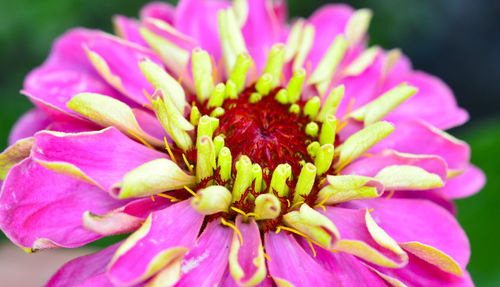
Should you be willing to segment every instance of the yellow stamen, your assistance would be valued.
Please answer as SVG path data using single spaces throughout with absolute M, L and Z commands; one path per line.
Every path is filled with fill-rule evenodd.
M 216 81 L 217 77 L 217 71 L 218 69 L 216 68 L 214 69 L 213 70 L 213 78 L 214 82 Z M 210 59 L 213 67 L 217 67 L 215 60 L 213 56 L 210 56 Z
M 231 207 L 231 209 L 240 214 L 244 216 L 245 218 L 249 216 L 243 211 L 242 210 L 235 207 Z
M 177 164 L 177 161 L 172 152 L 170 148 L 167 140 L 165 136 L 164 139 L 166 149 L 168 152 L 173 162 Z
M 181 84 L 182 84 L 182 77 L 181 75 L 178 79 L 178 83 Z
M 285 77 L 283 73 L 280 73 L 280 77 L 281 83 L 282 86 L 286 86 L 286 81 Z
M 326 210 L 323 206 L 323 205 L 333 194 L 334 193 L 329 193 L 331 194 L 327 194 L 329 195 L 325 197 L 321 202 L 314 206 L 314 208 L 321 207 L 323 207 L 324 210 L 326 211 Z
M 151 198 L 153 202 L 155 202 L 154 195 L 151 195 Z
M 245 215 L 250 216 L 252 216 L 257 218 L 258 216 L 258 214 L 253 212 L 250 212 Z
M 139 136 L 133 132 L 129 129 L 127 129 L 127 132 L 134 136 L 136 138 L 142 143 L 146 146 L 150 148 L 151 149 L 155 150 L 156 149 L 152 147 L 152 146 Z
M 372 208 L 367 211 L 370 212 L 371 212 L 375 209 L 373 208 Z
M 317 245 L 321 247 L 330 251 L 336 252 L 337 251 L 327 249 L 327 248 L 320 243 L 312 239 L 303 233 L 299 231 L 288 227 L 282 226 L 278 226 L 276 232 L 274 233 L 278 234 L 282 229 L 296 234 L 301 236 L 305 238 L 306 240 L 316 244 Z
M 183 154 L 182 153 L 183 159 L 189 170 L 192 175 L 193 173 L 193 168 L 194 166 L 190 164 L 186 157 L 184 153 Z
M 290 207 L 291 204 L 289 200 L 287 198 L 287 207 Z
M 224 218 L 221 218 L 221 222 L 222 224 L 227 226 L 230 227 L 236 231 L 239 236 L 240 240 L 241 246 L 243 245 L 243 238 L 241 233 L 234 224 L 231 223 L 226 221 Z
M 314 247 L 311 241 L 307 240 L 307 241 L 311 248 L 313 252 L 313 256 L 316 257 L 316 252 Z
M 157 194 L 157 196 L 163 197 L 171 200 L 171 202 L 176 202 L 180 201 L 180 200 L 172 196 L 166 194 L 160 193 L 161 194 Z
M 351 98 L 348 104 L 348 107 L 347 108 L 344 116 L 349 114 L 352 110 L 354 106 L 355 100 L 355 98 Z
M 371 157 L 375 156 L 371 153 L 364 153 L 360 156 Z
M 271 258 L 265 253 L 263 253 L 264 257 L 268 260 L 271 261 Z
M 325 206 L 321 205 L 320 207 L 324 210 L 325 213 L 326 211 L 326 210 Z
M 338 133 L 340 131 L 347 125 L 347 121 L 342 122 L 341 124 L 337 124 L 336 133 Z
M 304 201 L 301 201 L 297 202 L 290 207 L 290 209 L 292 209 L 296 206 L 301 205 L 303 202 L 304 204 Z
M 396 190 L 391 190 L 389 194 L 388 194 L 386 198 L 389 199 L 394 195 L 395 191 Z
M 185 191 L 186 190 L 195 197 L 198 197 L 198 194 L 197 194 L 192 190 L 188 187 L 186 186 L 184 186 Z

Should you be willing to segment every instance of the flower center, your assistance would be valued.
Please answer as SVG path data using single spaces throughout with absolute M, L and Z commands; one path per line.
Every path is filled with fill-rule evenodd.
M 219 128 L 215 131 L 215 135 L 224 135 L 226 146 L 230 149 L 235 159 L 242 155 L 248 156 L 251 161 L 260 165 L 265 174 L 269 174 L 280 164 L 288 163 L 291 167 L 294 178 L 300 174 L 301 163 L 313 161 L 307 152 L 307 146 L 314 139 L 305 133 L 305 127 L 310 121 L 307 117 L 289 111 L 290 105 L 282 104 L 275 99 L 276 94 L 280 89 L 275 89 L 268 95 L 253 103 L 252 95 L 256 96 L 254 87 L 249 87 L 237 99 L 225 101 L 223 106 L 225 113 L 219 117 L 220 121 Z

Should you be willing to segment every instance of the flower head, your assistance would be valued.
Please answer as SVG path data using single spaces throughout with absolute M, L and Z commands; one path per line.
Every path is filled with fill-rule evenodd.
M 399 50 L 386 51 L 379 47 L 365 48 L 371 12 L 365 9 L 356 11 L 345 5 L 327 5 L 309 18 L 285 24 L 286 6 L 282 1 L 214 1 L 182 0 L 177 7 L 155 2 L 143 8 L 140 21 L 120 16 L 114 17 L 116 31 L 120 38 L 97 31 L 78 29 L 69 31 L 56 42 L 47 61 L 28 76 L 23 91 L 36 106 L 17 123 L 10 138 L 12 145 L 0 155 L 0 174 L 4 180 L 0 200 L 0 227 L 13 242 L 29 252 L 58 247 L 78 247 L 105 236 L 131 233 L 126 239 L 97 253 L 68 262 L 50 281 L 47 286 L 192 286 L 237 285 L 241 286 L 426 285 L 473 285 L 465 269 L 470 255 L 468 240 L 453 215 L 454 211 L 449 200 L 477 192 L 485 182 L 481 171 L 469 164 L 469 147 L 441 130 L 464 123 L 468 114 L 457 106 L 451 91 L 437 78 L 414 70 Z

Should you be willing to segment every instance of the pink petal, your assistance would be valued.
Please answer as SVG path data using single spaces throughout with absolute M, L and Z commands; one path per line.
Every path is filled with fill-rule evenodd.
M 144 47 L 149 47 L 149 46 L 142 37 L 139 32 L 140 22 L 134 19 L 128 18 L 124 16 L 120 15 L 113 16 L 114 29 L 116 34 L 121 38 L 126 40 Z
M 267 56 L 273 44 L 277 43 L 283 40 L 284 26 L 281 21 L 279 22 L 272 5 L 271 1 L 263 0 L 253 0 L 248 2 L 248 16 L 244 25 L 241 30 L 248 50 L 252 57 L 256 65 L 258 72 L 262 70 L 267 60 Z M 267 27 L 264 29 L 261 27 Z
M 399 152 L 429 155 L 436 155 L 442 157 L 447 163 L 449 169 L 461 170 L 467 167 L 470 157 L 470 148 L 465 142 L 449 137 L 429 124 L 419 120 L 411 120 L 396 124 L 394 132 L 374 146 L 369 152 L 376 152 L 385 149 L 393 149 Z
M 3 184 L 0 199 L 0 227 L 15 244 L 34 250 L 61 247 L 78 247 L 102 237 L 85 229 L 82 224 L 82 215 L 87 209 L 97 213 L 104 213 L 121 205 L 127 201 L 119 201 L 114 199 L 94 186 L 60 174 L 54 173 L 28 158 L 12 168 Z
M 107 128 L 100 131 L 76 134 L 56 134 L 49 132 L 44 132 L 38 133 L 35 137 L 35 141 L 33 155 L 34 160 L 58 172 L 69 172 L 70 175 L 80 178 L 96 185 L 106 191 L 110 191 L 114 185 L 122 180 L 124 175 L 133 169 L 149 161 L 160 158 L 168 158 L 165 154 L 149 148 L 143 145 L 133 141 L 114 128 Z
M 231 4 L 229 1 L 214 1 L 192 0 L 181 0 L 177 5 L 174 24 L 174 27 L 183 33 L 197 40 L 201 48 L 205 50 L 218 61 L 221 57 L 221 50 L 218 29 L 218 24 L 217 15 L 219 10 L 228 8 Z
M 314 69 L 333 42 L 336 37 L 337 36 L 344 33 L 348 21 L 354 12 L 354 9 L 347 5 L 343 4 L 329 4 L 315 11 L 313 15 L 309 17 L 309 21 L 315 28 L 314 43 L 305 62 L 310 61 L 313 69 Z
M 142 7 L 139 14 L 141 19 L 152 18 L 158 19 L 172 25 L 174 21 L 175 13 L 175 7 L 169 3 L 161 2 L 151 2 Z
M 82 45 L 101 34 L 101 32 L 83 29 L 73 29 L 61 36 L 55 43 L 52 48 L 50 55 L 42 66 L 32 71 L 26 78 L 24 84 L 24 93 L 27 94 L 31 101 L 54 119 L 72 117 L 81 118 L 78 115 L 66 107 L 66 103 L 76 94 L 83 92 L 94 92 L 120 99 L 122 97 L 104 81 L 100 77 L 94 70 L 87 58 L 83 49 Z
M 379 226 L 383 229 L 400 244 L 411 242 L 418 242 L 427 245 L 444 253 L 449 256 L 458 263 L 460 267 L 464 270 L 470 257 L 470 246 L 466 235 L 454 217 L 444 209 L 427 200 L 411 199 L 387 199 L 378 198 L 352 202 L 351 204 L 356 207 L 373 209 L 370 213 Z
M 46 128 L 52 121 L 44 112 L 38 109 L 34 108 L 27 112 L 20 118 L 16 122 L 9 135 L 8 144 L 11 145 L 17 141 L 21 139 L 31 137 L 37 132 Z
M 259 228 L 254 219 L 250 219 L 247 223 L 244 223 L 241 215 L 238 215 L 235 223 L 237 228 L 241 233 L 243 243 L 241 243 L 238 234 L 234 233 L 232 238 L 233 242 L 231 249 L 230 262 L 231 270 L 233 270 L 233 264 L 237 264 L 241 268 L 244 273 L 242 277 L 238 278 L 232 273 L 239 285 L 247 285 L 256 284 L 251 282 L 263 280 L 258 278 L 259 272 L 265 272 L 265 265 L 264 261 L 259 261 L 259 256 L 262 256 L 262 245 Z M 235 255 L 237 262 L 232 261 L 231 256 L 236 252 L 234 248 L 238 248 Z
M 153 137 L 161 140 L 165 137 L 170 140 L 170 137 L 165 131 L 158 120 L 155 115 L 150 112 L 146 111 L 142 109 L 136 109 L 138 108 L 132 110 L 135 117 L 141 129 L 146 132 L 146 134 L 153 136 Z
M 472 195 L 476 193 L 481 190 L 484 186 L 486 182 L 486 178 L 484 172 L 475 166 L 473 165 L 469 165 L 462 174 L 450 179 L 446 182 L 445 186 L 436 190 L 436 191 L 446 198 L 450 199 L 454 199 L 467 197 Z
M 463 277 L 456 276 L 449 273 L 445 272 L 415 256 L 410 254 L 410 259 L 409 263 L 406 267 L 398 269 L 393 269 L 376 266 L 372 266 L 372 268 L 381 274 L 398 280 L 402 283 L 406 284 L 406 286 L 415 286 L 438 287 L 444 286 L 457 287 L 473 287 L 474 285 L 467 271 Z
M 444 181 L 446 180 L 447 172 L 447 166 L 445 161 L 438 156 L 420 156 L 416 157 L 409 155 L 399 153 L 392 150 L 385 150 L 374 155 L 361 158 L 350 164 L 340 172 L 343 174 L 349 175 L 351 174 L 372 177 L 376 176 L 379 171 L 388 166 L 395 165 L 410 165 L 419 167 L 430 173 L 437 174 Z
M 53 275 L 45 287 L 62 287 L 77 286 L 81 287 L 86 286 L 114 286 L 105 275 L 106 267 L 116 250 L 121 244 L 115 244 L 96 253 L 77 258 L 67 263 L 59 269 L 57 273 Z
M 157 65 L 162 66 L 161 61 L 153 51 L 132 43 L 124 41 L 113 36 L 102 33 L 85 43 L 85 48 L 88 56 L 96 55 L 104 60 L 109 70 L 109 72 L 93 63 L 100 75 L 112 86 L 119 91 L 125 96 L 139 104 L 143 105 L 150 103 L 143 91 L 144 88 L 150 95 L 155 91 L 141 71 L 139 65 L 140 60 L 147 58 L 156 63 Z
M 438 191 L 441 189 L 437 189 L 433 190 L 422 190 L 417 192 L 413 191 L 397 191 L 393 194 L 392 198 L 396 198 L 419 199 L 424 199 L 429 200 L 445 209 L 452 214 L 456 216 L 457 212 L 456 206 L 454 202 L 447 198 L 443 196 L 444 195 Z
M 88 123 L 83 122 L 65 121 L 56 121 L 51 124 L 46 128 L 51 131 L 55 131 L 67 133 L 77 133 L 95 131 L 101 129 L 101 128 L 90 122 Z
M 232 230 L 226 227 L 222 227 L 219 221 L 211 221 L 207 226 L 191 250 L 187 252 L 181 263 L 181 278 L 175 286 L 194 286 L 207 287 L 216 286 L 221 279 L 228 264 L 228 258 L 231 242 L 232 234 Z
M 236 283 L 233 277 L 230 272 L 229 268 L 227 267 L 220 281 L 217 286 L 224 287 L 237 287 L 241 286 Z M 267 275 L 265 279 L 260 283 L 256 285 L 253 286 L 255 287 L 272 287 L 276 286 L 272 280 L 270 275 Z
M 337 277 L 343 286 L 387 286 L 377 275 L 362 264 L 361 261 L 352 255 L 341 252 L 335 253 L 322 248 L 315 248 L 316 256 L 313 258 L 327 270 Z M 308 255 L 314 256 L 314 253 L 305 239 L 298 240 Z
M 105 214 L 96 214 L 91 211 L 87 211 L 84 213 L 82 222 L 86 229 L 95 233 L 105 236 L 127 233 L 132 232 L 139 228 L 151 212 L 163 209 L 173 204 L 170 200 L 160 196 L 157 196 L 153 199 L 149 197 L 135 200 L 125 205 L 110 211 Z
M 366 218 L 365 220 L 366 210 L 360 209 L 356 210 L 338 207 L 326 207 L 326 212 L 320 209 L 318 211 L 328 217 L 336 226 L 341 236 L 340 241 L 355 241 L 364 243 L 369 248 L 373 249 L 387 260 L 393 261 L 393 265 L 404 266 L 407 261 L 407 255 L 403 253 L 397 253 L 381 245 L 374 240 L 374 234 L 372 234 L 368 228 Z M 362 251 L 362 253 L 366 253 L 366 251 Z
M 404 82 L 416 87 L 420 90 L 417 93 L 399 106 L 387 116 L 386 120 L 397 123 L 405 120 L 414 119 L 421 119 L 426 121 L 440 129 L 446 129 L 460 125 L 464 123 L 468 120 L 468 115 L 466 111 L 458 107 L 456 100 L 450 88 L 440 79 L 432 75 L 418 71 L 411 71 L 413 72 L 403 73 L 393 72 L 388 75 L 385 81 L 382 89 L 382 93 Z
M 267 262 L 269 271 L 274 280 L 285 280 L 296 286 L 337 286 L 341 284 L 334 275 L 326 270 L 305 252 L 302 248 L 296 241 L 293 236 L 283 231 L 277 234 L 273 232 L 266 232 L 264 236 L 266 251 L 271 260 Z
M 108 275 L 111 281 L 117 285 L 132 285 L 140 282 L 146 279 L 153 274 L 149 274 L 149 265 L 154 258 L 163 252 L 170 249 L 188 249 L 192 248 L 196 239 L 204 217 L 190 206 L 190 201 L 183 201 L 160 211 L 153 212 L 151 215 L 151 227 L 144 236 L 138 240 L 121 254 L 116 253 L 108 269 Z M 163 263 L 168 264 L 168 262 Z

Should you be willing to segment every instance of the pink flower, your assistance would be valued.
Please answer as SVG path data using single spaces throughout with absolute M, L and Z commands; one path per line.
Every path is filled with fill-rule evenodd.
M 21 118 L 11 133 L 10 146 L 0 156 L 0 176 L 3 181 L 0 199 L 0 227 L 13 242 L 28 252 L 61 247 L 79 247 L 104 236 L 132 233 L 127 239 L 97 253 L 70 261 L 56 273 L 46 286 L 336 286 L 473 286 L 466 269 L 470 254 L 468 239 L 455 219 L 452 199 L 469 196 L 481 189 L 485 180 L 481 171 L 469 163 L 470 151 L 467 144 L 441 131 L 466 122 L 468 113 L 458 107 L 450 89 L 438 78 L 412 69 L 410 62 L 399 50 L 386 51 L 379 47 L 365 48 L 371 12 L 365 9 L 356 11 L 345 5 L 327 5 L 308 18 L 286 23 L 286 2 L 254 0 L 219 1 L 182 0 L 176 8 L 164 3 L 152 3 L 142 8 L 140 21 L 120 16 L 113 18 L 119 38 L 99 31 L 75 29 L 58 38 L 46 62 L 27 76 L 23 92 L 37 106 Z

